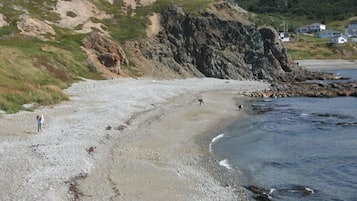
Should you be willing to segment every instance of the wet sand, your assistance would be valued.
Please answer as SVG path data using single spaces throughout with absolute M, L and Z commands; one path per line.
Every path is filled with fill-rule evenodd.
M 269 85 L 263 82 L 222 80 L 206 78 L 202 79 L 192 79 L 159 81 L 144 79 L 121 79 L 101 81 L 86 81 L 75 84 L 64 92 L 70 96 L 70 100 L 55 106 L 41 108 L 33 112 L 21 112 L 9 115 L 3 115 L 0 120 L 0 200 L 248 200 L 247 196 L 242 189 L 223 184 L 206 168 L 217 162 L 212 159 L 208 147 L 202 147 L 200 141 L 202 137 L 224 126 L 242 115 L 234 99 L 241 97 L 240 93 L 266 89 Z M 45 125 L 42 133 L 36 133 L 36 114 L 45 114 Z M 198 99 L 203 99 L 205 104 L 199 105 Z

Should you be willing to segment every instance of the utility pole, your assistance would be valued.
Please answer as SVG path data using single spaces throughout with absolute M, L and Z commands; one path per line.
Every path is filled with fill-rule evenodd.
M 286 29 L 285 31 L 286 26 L 285 19 L 283 22 L 283 31 L 285 35 Z

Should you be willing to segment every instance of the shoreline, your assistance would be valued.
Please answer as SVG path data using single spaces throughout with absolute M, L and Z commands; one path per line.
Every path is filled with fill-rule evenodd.
M 176 200 L 191 200 L 195 198 L 202 200 L 247 200 L 244 191 L 238 192 L 229 186 L 223 186 L 201 165 L 213 162 L 208 156 L 208 146 L 204 152 L 196 141 L 213 129 L 218 128 L 220 121 L 238 117 L 238 108 L 232 98 L 243 92 L 261 90 L 270 86 L 266 82 L 223 80 L 208 78 L 193 78 L 180 80 L 147 80 L 121 79 L 101 81 L 87 81 L 75 84 L 64 92 L 71 96 L 69 101 L 50 107 L 40 108 L 34 112 L 22 112 L 0 117 L 0 151 L 1 155 L 0 166 L 0 187 L 2 200 L 17 200 L 21 199 L 36 200 L 157 200 L 163 199 Z M 39 113 L 45 114 L 44 132 L 36 134 L 35 116 Z M 202 98 L 205 104 L 200 106 L 197 100 Z
M 200 135 L 200 139 L 198 142 L 202 149 L 207 149 L 208 145 L 209 154 L 208 152 L 211 161 L 203 163 L 202 166 L 206 167 L 210 174 L 218 181 L 224 186 L 230 186 L 240 193 L 244 192 L 243 193 L 248 200 L 252 200 L 252 195 L 250 191 L 243 187 L 243 185 L 246 185 L 247 179 L 246 175 L 242 172 L 239 168 L 232 166 L 231 161 L 225 158 L 219 158 L 211 147 L 214 143 L 219 141 L 221 138 L 225 137 L 226 133 L 225 132 L 235 125 L 237 121 L 246 119 L 252 117 L 252 115 L 256 115 L 252 109 L 252 105 L 255 103 L 257 98 L 242 96 L 244 97 L 235 97 L 234 100 L 236 105 L 244 104 L 244 109 L 240 111 L 240 115 L 234 118 L 229 119 L 222 127 L 211 130 L 208 134 L 204 134 Z

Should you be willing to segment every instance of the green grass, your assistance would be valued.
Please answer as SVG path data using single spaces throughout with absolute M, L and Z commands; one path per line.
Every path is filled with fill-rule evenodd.
M 73 18 L 77 17 L 77 14 L 72 11 L 69 11 L 65 14 L 68 16 Z
M 17 28 L 13 26 L 3 26 L 5 27 L 0 27 L 0 37 L 2 36 L 6 36 L 17 32 Z
M 215 0 L 197 0 L 193 1 L 187 0 L 174 0 L 170 1 L 164 0 L 158 0 L 153 6 L 152 4 L 152 9 L 158 12 L 159 11 L 164 8 L 165 8 L 172 3 L 182 7 L 185 13 L 189 13 L 198 14 L 197 10 L 208 8 L 210 4 L 217 2 L 219 1 Z
M 1 1 L 2 7 L 0 7 L 0 13 L 7 17 L 6 19 L 10 24 L 15 25 L 17 20 L 18 20 L 20 15 L 25 14 L 27 14 L 34 18 L 43 19 L 54 22 L 60 19 L 59 15 L 57 13 L 53 12 L 53 8 L 55 7 L 57 1 L 53 0 L 16 0 L 18 1 L 10 0 L 3 0 Z
M 289 55 L 295 60 L 304 59 L 347 59 L 345 60 L 357 59 L 357 54 L 356 50 L 357 48 L 357 44 L 349 43 L 337 45 L 331 45 L 331 39 L 325 39 L 317 38 L 313 36 L 309 36 L 298 34 L 300 35 L 291 35 L 292 41 L 284 43 L 288 50 Z M 344 55 L 336 52 L 343 52 L 343 51 L 352 53 L 349 55 Z
M 148 19 L 146 18 L 133 17 L 125 15 L 120 15 L 116 16 L 112 19 L 107 19 L 103 20 L 103 22 L 106 26 L 111 35 L 116 41 L 120 42 L 124 42 L 124 41 L 136 38 L 145 37 L 146 31 L 145 33 L 146 24 L 149 23 Z
M 69 82 L 63 82 L 63 81 L 47 71 L 44 66 L 36 66 L 36 59 L 32 64 L 32 56 L 30 56 L 26 53 L 18 48 L 8 47 L 1 46 L 0 79 L 0 109 L 10 113 L 16 112 L 22 109 L 22 105 L 28 103 L 36 103 L 40 105 L 46 105 L 56 103 L 62 100 L 67 100 L 66 96 L 63 94 L 62 89 L 68 86 Z
M 22 109 L 22 105 L 28 103 L 35 103 L 38 105 L 45 105 L 54 104 L 69 98 L 61 91 L 74 82 L 80 77 L 95 79 L 102 79 L 101 74 L 86 62 L 87 56 L 80 48 L 81 41 L 85 35 L 76 35 L 72 36 L 65 34 L 58 37 L 59 41 L 42 41 L 34 38 L 30 38 L 19 35 L 0 40 L 0 109 L 10 113 L 16 112 Z

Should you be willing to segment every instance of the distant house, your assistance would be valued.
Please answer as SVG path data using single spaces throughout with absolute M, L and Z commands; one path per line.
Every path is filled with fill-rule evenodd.
M 342 44 L 348 42 L 348 38 L 345 36 L 340 35 L 342 36 L 337 36 L 332 38 L 331 41 L 331 43 L 336 44 Z
M 312 23 L 314 24 L 302 26 L 297 29 L 297 32 L 300 33 L 308 33 L 317 32 L 321 31 L 326 30 L 326 25 L 318 23 Z
M 347 29 L 345 30 L 345 34 L 349 37 L 356 37 L 357 35 L 357 20 L 354 20 L 350 21 L 350 22 Z
M 284 42 L 286 42 L 290 41 L 290 38 L 288 34 L 284 32 L 280 32 L 279 37 L 280 35 L 280 39 Z
M 340 36 L 341 34 L 340 32 L 333 30 L 322 30 L 324 31 L 320 31 L 316 33 L 316 37 L 321 38 L 330 38 Z
M 357 43 L 357 38 L 352 38 L 351 41 L 353 43 Z
M 305 25 L 307 26 L 302 26 L 297 29 L 297 32 L 300 33 L 309 33 L 310 31 L 309 30 L 309 26 Z
M 314 23 L 310 25 L 309 26 L 309 31 L 312 32 L 316 32 L 326 30 L 326 25 L 319 23 Z

